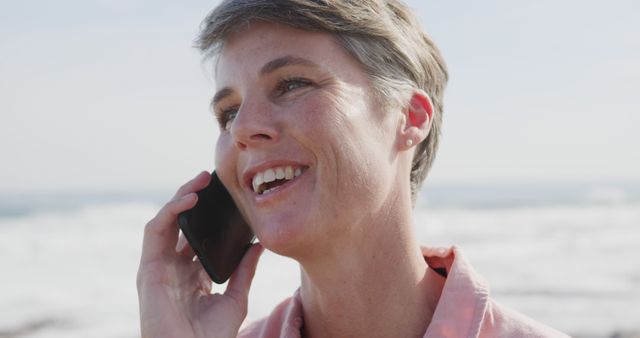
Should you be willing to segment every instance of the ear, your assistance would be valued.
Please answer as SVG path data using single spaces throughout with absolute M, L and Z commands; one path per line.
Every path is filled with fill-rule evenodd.
M 403 111 L 403 122 L 400 127 L 398 133 L 398 144 L 400 149 L 404 150 L 409 149 L 425 140 L 429 133 L 433 115 L 433 105 L 428 95 L 423 91 L 419 90 L 415 90 L 412 94 Z

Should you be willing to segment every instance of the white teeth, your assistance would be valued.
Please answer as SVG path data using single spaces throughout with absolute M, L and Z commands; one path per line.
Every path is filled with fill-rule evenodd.
M 285 173 L 283 168 L 281 167 L 277 167 L 275 171 L 276 179 L 278 179 L 280 180 L 285 178 Z
M 254 192 L 258 192 L 259 186 L 264 182 L 263 175 L 262 173 L 257 173 L 254 177 L 252 183 Z
M 268 189 L 264 190 L 266 188 L 263 184 L 285 179 L 290 180 L 302 174 L 302 168 L 299 167 L 295 169 L 291 166 L 286 166 L 284 167 L 278 167 L 266 169 L 265 171 L 255 174 L 252 180 L 252 187 L 254 191 L 259 194 L 264 194 L 269 192 L 279 187 L 278 186 L 272 187 Z
M 265 194 L 271 192 L 271 191 L 276 189 L 276 187 L 274 187 L 269 189 L 268 189 L 262 192 L 262 194 Z
M 264 173 L 264 181 L 265 183 L 269 183 L 275 181 L 276 178 L 275 173 L 273 169 L 267 169 Z
M 294 177 L 293 172 L 293 168 L 291 166 L 287 166 L 285 169 L 285 179 L 289 180 L 293 178 Z

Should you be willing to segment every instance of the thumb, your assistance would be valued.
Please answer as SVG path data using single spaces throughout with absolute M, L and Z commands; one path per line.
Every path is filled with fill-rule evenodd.
M 246 308 L 249 290 L 254 276 L 259 258 L 264 250 L 264 248 L 260 243 L 256 243 L 247 251 L 238 267 L 231 276 L 224 295 L 232 298 L 239 304 Z

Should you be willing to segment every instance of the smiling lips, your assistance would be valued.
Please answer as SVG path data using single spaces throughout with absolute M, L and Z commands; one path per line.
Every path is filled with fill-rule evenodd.
M 281 167 L 276 167 L 267 169 L 264 171 L 255 174 L 252 180 L 252 187 L 254 192 L 261 195 L 274 190 L 281 185 L 301 175 L 303 167 L 283 166 Z

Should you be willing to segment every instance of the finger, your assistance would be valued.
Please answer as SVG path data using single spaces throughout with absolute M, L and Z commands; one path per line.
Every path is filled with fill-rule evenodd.
M 201 262 L 197 256 L 196 256 L 190 260 L 189 264 L 191 269 L 197 273 L 195 274 L 197 281 L 199 291 L 200 290 L 205 294 L 211 294 L 212 286 L 212 282 L 211 278 L 206 271 L 203 266 Z
M 259 258 L 264 250 L 263 246 L 259 243 L 255 243 L 246 253 L 237 269 L 232 275 L 230 279 L 226 290 L 224 294 L 236 300 L 240 304 L 246 307 L 250 286 L 255 274 L 256 269 Z
M 180 187 L 174 195 L 173 199 L 178 199 L 190 193 L 198 191 L 205 188 L 209 183 L 211 179 L 211 175 L 207 172 L 203 171 L 191 180 Z
M 179 236 L 178 241 L 176 248 L 176 253 L 177 251 L 178 255 L 183 256 L 189 258 L 193 258 L 195 254 L 195 253 L 190 245 L 187 240 L 183 233 L 182 232 Z
M 178 214 L 193 207 L 197 201 L 197 194 L 191 193 L 179 199 L 168 202 L 149 223 L 145 226 L 143 241 L 142 260 L 153 259 L 166 252 L 170 249 L 175 252 L 178 231 L 177 220 Z

